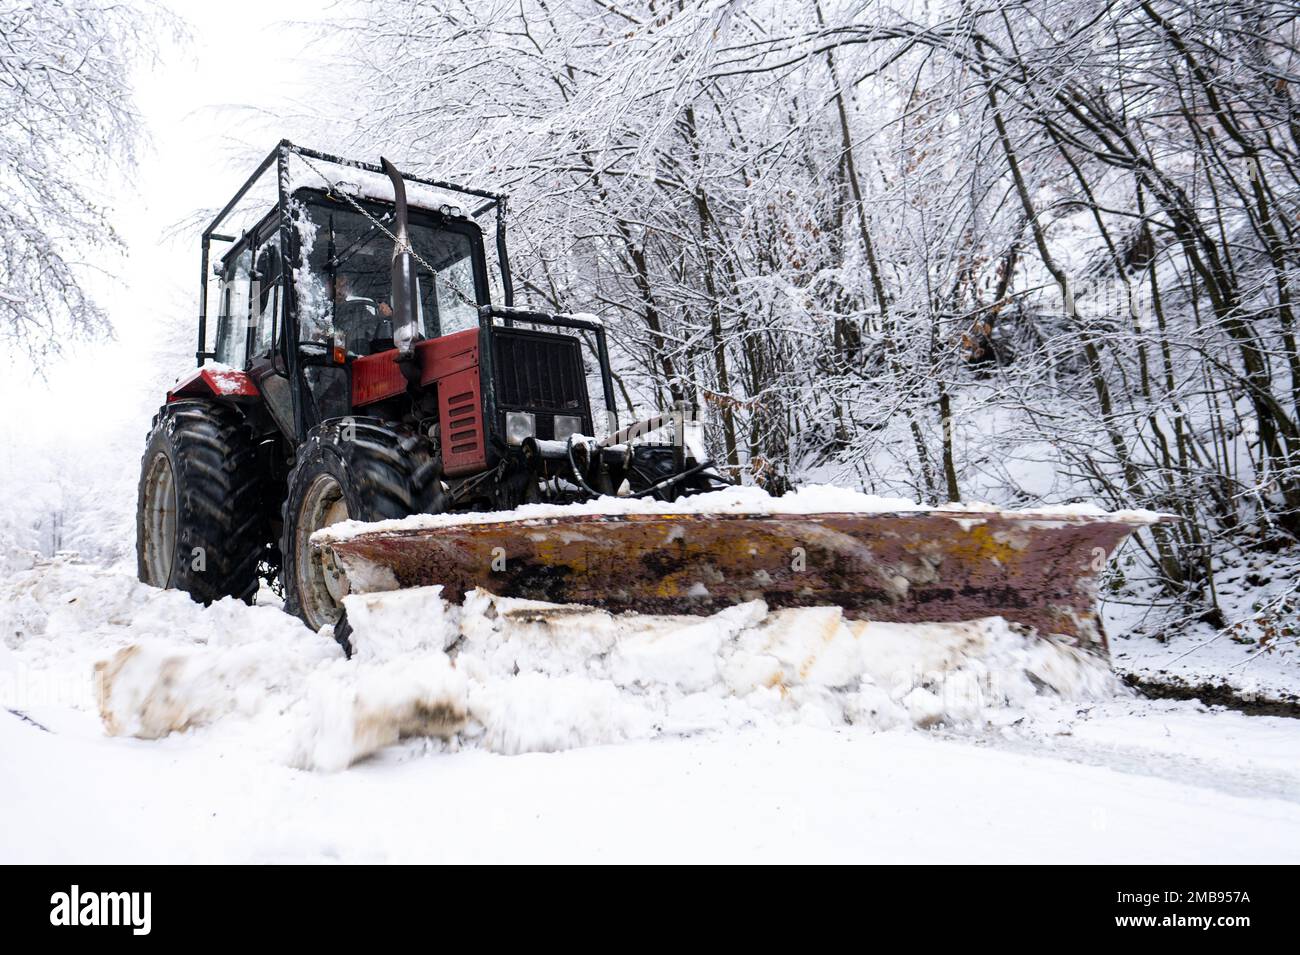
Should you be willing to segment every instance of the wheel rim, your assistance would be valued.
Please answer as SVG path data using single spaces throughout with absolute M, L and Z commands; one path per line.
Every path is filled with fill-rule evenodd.
M 343 597 L 349 592 L 348 580 L 330 552 L 312 548 L 310 538 L 315 531 L 350 517 L 339 482 L 327 474 L 321 474 L 312 482 L 303 498 L 299 513 L 295 536 L 296 574 L 303 615 L 313 630 L 337 622 L 341 614 Z
M 146 473 L 144 498 L 143 547 L 145 568 L 151 584 L 161 587 L 170 585 L 176 551 L 177 510 L 174 473 L 171 462 L 164 452 L 154 455 Z

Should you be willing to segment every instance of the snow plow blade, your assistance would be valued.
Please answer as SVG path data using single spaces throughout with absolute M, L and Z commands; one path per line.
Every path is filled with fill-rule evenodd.
M 348 576 L 353 593 L 440 584 L 445 598 L 458 603 L 474 587 L 502 596 L 654 614 L 709 614 L 747 600 L 762 599 L 772 608 L 836 605 L 850 618 L 907 623 L 960 621 L 997 616 L 1086 648 L 1105 650 L 1105 639 L 1096 613 L 1098 578 L 1113 550 L 1136 528 L 1163 519 L 1154 515 L 1035 515 L 1031 513 L 934 510 L 890 513 L 752 514 L 590 514 L 495 521 L 472 520 L 422 527 L 352 531 L 334 538 L 328 528 L 313 538 Z

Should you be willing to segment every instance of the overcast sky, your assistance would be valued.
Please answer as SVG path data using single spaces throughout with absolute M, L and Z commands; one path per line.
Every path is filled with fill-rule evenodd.
M 280 137 L 311 142 L 322 121 L 308 117 L 322 105 L 314 90 L 321 86 L 327 50 L 301 22 L 321 22 L 321 4 L 298 0 L 224 0 L 219 5 L 170 2 L 187 26 L 188 36 L 175 41 L 169 33 L 159 33 L 159 61 L 140 65 L 136 81 L 137 104 L 146 136 L 134 175 L 111 179 L 93 193 L 113 206 L 112 220 L 128 246 L 126 258 L 104 260 L 113 276 L 91 282 L 97 299 L 107 307 L 116 332 L 115 341 L 76 344 L 40 378 L 9 355 L 9 373 L 0 377 L 0 398 L 6 411 L 0 431 L 0 475 L 49 467 L 51 454 L 85 444 L 84 466 L 99 459 L 99 444 L 135 441 L 142 444 L 152 411 L 163 399 L 166 385 L 193 365 L 199 269 L 198 225 L 171 240 L 163 238 L 170 228 L 203 208 L 220 207 Z

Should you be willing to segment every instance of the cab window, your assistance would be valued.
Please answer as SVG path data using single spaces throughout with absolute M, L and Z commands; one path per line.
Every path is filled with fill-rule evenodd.
M 282 315 L 282 297 L 280 239 L 277 231 L 259 249 L 256 256 L 256 278 L 253 284 L 254 340 L 251 353 L 256 356 L 268 356 L 271 352 Z
M 246 363 L 246 352 L 250 313 L 250 285 L 252 262 L 252 250 L 246 249 L 228 263 L 219 288 L 219 300 L 220 304 L 216 350 L 216 361 L 242 370 Z
M 305 202 L 295 221 L 308 267 L 295 276 L 302 340 L 339 341 L 356 356 L 392 349 L 391 264 L 393 240 L 370 219 L 349 208 Z M 478 298 L 475 275 L 474 240 L 467 233 L 429 226 L 413 216 L 409 228 L 412 247 L 419 258 L 415 263 L 418 288 L 417 317 L 423 337 L 429 338 L 477 325 Z M 388 230 L 392 224 L 392 210 L 375 206 L 371 214 Z

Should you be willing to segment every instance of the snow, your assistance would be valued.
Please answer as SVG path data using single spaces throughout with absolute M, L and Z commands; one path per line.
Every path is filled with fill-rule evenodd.
M 0 467 L 11 504 L 0 531 L 0 862 L 422 862 L 725 861 L 1164 863 L 1300 861 L 1300 734 L 1294 721 L 1134 696 L 1096 659 L 1024 637 L 995 619 L 935 629 L 846 622 L 834 607 L 780 614 L 753 603 L 705 619 L 633 618 L 478 596 L 448 607 L 434 589 L 350 598 L 356 657 L 280 612 L 267 591 L 253 608 L 228 599 L 206 608 L 134 580 L 134 504 L 142 438 L 170 380 L 193 361 L 193 229 L 172 246 L 158 239 L 160 225 L 230 195 L 249 171 L 215 102 L 265 102 L 267 90 L 285 91 L 286 35 L 259 4 L 187 9 L 205 39 L 200 68 L 148 70 L 138 92 L 159 136 L 139 167 L 140 195 L 97 188 L 133 253 L 125 267 L 92 279 L 118 327 L 118 343 L 81 348 L 42 385 L 14 364 Z M 742 187 L 759 196 L 774 183 L 814 274 L 797 267 L 739 278 L 737 302 L 776 332 L 777 373 L 753 396 L 733 377 L 741 433 L 789 417 L 793 458 L 830 479 L 908 495 L 917 483 L 909 424 L 916 414 L 932 452 L 941 426 L 925 408 L 936 371 L 926 334 L 905 336 L 904 372 L 858 385 L 820 371 L 820 347 L 835 316 L 805 293 L 841 281 L 847 302 L 870 300 L 861 264 L 806 245 L 835 205 L 774 167 Z M 1176 293 L 1170 297 L 1172 334 L 1107 340 L 1124 434 L 1143 476 L 1142 501 L 1233 487 L 1238 527 L 1267 524 L 1276 503 L 1260 499 L 1254 423 L 1230 368 L 1185 362 L 1185 351 L 1214 355 L 1222 339 L 1195 337 Z M 1196 620 L 1196 606 L 1166 607 L 1131 574 L 1106 612 L 1115 665 L 1123 673 L 1222 682 L 1248 696 L 1294 694 L 1300 686 L 1294 612 L 1295 553 L 1244 552 L 1213 522 L 1215 585 L 1227 628 Z M 962 494 L 1002 503 L 1069 500 L 1103 494 L 1114 475 L 1100 416 L 1060 360 L 1079 340 L 1048 325 L 1055 353 L 1042 358 L 1028 350 L 985 383 L 963 380 L 953 397 L 956 462 Z M 925 512 L 916 502 L 812 485 L 778 500 L 745 488 L 680 504 L 681 510 L 732 513 Z M 1184 466 L 1171 492 L 1140 449 L 1154 425 L 1173 435 L 1178 420 L 1196 441 L 1226 442 L 1222 463 Z M 520 235 L 603 236 L 544 170 L 545 203 L 521 202 Z M 1139 402 L 1121 374 L 1142 341 L 1178 351 L 1177 386 Z M 270 103 L 240 122 L 257 160 L 279 135 L 314 143 L 300 112 Z M 933 263 L 928 240 L 947 255 L 953 232 L 885 227 L 887 262 Z M 581 306 L 609 278 L 570 248 L 555 250 L 565 299 Z M 509 519 L 592 513 L 667 513 L 662 503 L 605 501 L 579 508 L 533 508 Z M 806 452 L 825 444 L 832 408 L 854 422 L 843 458 L 817 463 Z M 699 269 L 660 272 L 671 301 L 696 301 Z M 1018 511 L 1043 520 L 1084 520 L 1106 513 L 1090 503 Z M 1052 225 L 1072 272 L 1083 260 L 1069 255 L 1083 210 Z M 442 137 L 444 149 L 496 162 L 496 145 Z M 1011 205 L 1006 224 L 976 241 L 987 251 L 1024 226 Z M 1013 284 L 1017 294 L 1048 281 L 1032 255 Z M 698 340 L 689 308 L 666 329 L 673 343 Z M 367 194 L 388 198 L 388 181 L 343 170 Z M 900 315 L 931 315 L 906 296 L 929 284 L 903 281 Z M 977 522 L 997 504 L 935 507 Z M 87 418 L 84 385 L 113 370 Z M 236 46 L 266 68 L 230 70 Z M 349 88 L 303 86 L 298 103 Z M 671 235 L 679 203 L 649 224 Z M 536 100 L 532 112 L 553 128 L 556 105 Z M 768 234 L 749 213 L 737 220 L 749 237 Z M 1188 289 L 1168 257 L 1166 288 Z M 1115 519 L 1149 523 L 1152 511 L 1119 511 Z M 505 147 L 529 156 L 513 122 Z M 618 211 L 642 207 L 636 195 L 614 195 Z M 643 335 L 612 312 L 613 331 Z M 586 138 L 600 124 L 564 121 Z M 565 27 L 591 33 L 590 17 Z M 1054 393 L 1043 398 L 1044 361 Z
M 390 203 L 394 202 L 394 187 L 386 174 L 358 167 L 347 162 L 331 162 L 290 153 L 287 191 L 292 193 L 300 188 L 327 190 L 334 186 L 336 191 L 357 198 L 371 199 Z M 407 201 L 410 206 L 437 211 L 446 206 L 457 207 L 464 216 L 492 200 L 453 189 L 447 189 L 407 180 L 405 181 Z M 402 163 L 399 156 L 394 163 L 405 176 L 413 174 Z
M 1201 619 L 1194 608 L 1190 614 L 1150 588 L 1133 588 L 1101 604 L 1107 631 L 1112 634 L 1111 649 L 1115 668 L 1142 679 L 1188 687 L 1224 686 L 1246 701 L 1289 701 L 1300 704 L 1300 649 L 1295 618 L 1300 579 L 1300 555 L 1285 554 L 1243 555 L 1218 567 L 1215 598 L 1228 623 L 1221 627 Z
M 1187 782 L 1127 764 L 1120 770 L 1049 750 L 1033 753 L 933 734 L 785 729 L 752 732 L 738 738 L 698 737 L 510 757 L 475 749 L 449 755 L 409 743 L 345 774 L 321 775 L 266 764 L 246 754 L 97 738 L 96 727 L 71 723 L 50 734 L 0 713 L 0 777 L 7 815 L 25 823 L 0 829 L 0 857 L 9 862 L 612 862 L 840 862 L 1095 863 L 1296 862 L 1300 819 L 1294 788 L 1283 794 L 1245 794 L 1231 784 L 1249 778 L 1233 770 Z M 1255 725 L 1253 739 L 1287 736 L 1275 725 Z M 1201 724 L 1207 717 L 1186 713 L 1173 729 Z
M 306 696 L 298 710 L 301 715 L 296 724 L 290 763 L 304 769 L 340 771 L 362 758 L 409 737 L 450 739 L 465 726 L 468 717 L 466 679 L 443 654 L 432 654 L 411 660 L 397 659 L 380 665 L 330 666 L 320 668 L 308 678 Z
M 961 624 L 912 626 L 847 621 L 835 607 L 770 612 L 760 601 L 733 607 L 707 618 L 626 615 L 471 594 L 459 608 L 446 605 L 437 587 L 347 597 L 356 656 L 346 662 L 328 632 L 313 634 L 276 609 L 223 600 L 205 609 L 176 592 L 157 591 L 125 576 L 58 559 L 14 576 L 0 620 L 12 657 L 13 685 L 5 704 L 25 709 L 22 688 L 49 681 L 86 686 L 72 696 L 84 710 L 96 706 L 109 735 L 155 739 L 212 726 L 245 738 L 258 737 L 268 759 L 308 768 L 339 770 L 408 735 L 436 736 L 505 753 L 554 750 L 640 738 L 767 725 L 860 726 L 978 726 L 994 711 L 1031 708 L 1043 692 L 1078 701 L 1102 698 L 1118 691 L 1105 662 L 1082 651 L 1016 632 L 998 618 Z
M 1300 739 L 1293 722 L 1143 700 L 1126 691 L 1097 657 L 1018 633 L 995 618 L 958 625 L 907 626 L 845 621 L 835 607 L 773 612 L 755 601 L 706 618 L 641 617 L 473 594 L 460 607 L 445 604 L 437 587 L 347 598 L 356 654 L 346 661 L 327 630 L 315 635 L 274 607 L 221 601 L 207 608 L 101 567 L 66 558 L 40 561 L 0 584 L 0 737 L 4 812 L 26 823 L 0 830 L 3 861 L 1076 861 L 1300 861 Z
M 1294 639 L 1261 646 L 1257 643 L 1234 640 L 1232 630 L 1217 630 L 1202 624 L 1185 632 L 1177 632 L 1165 643 L 1146 635 L 1120 630 L 1110 643 L 1114 666 L 1124 673 L 1160 682 L 1194 686 L 1205 684 L 1227 686 L 1245 700 L 1300 699 L 1300 649 Z
M 245 394 L 250 384 L 248 376 L 244 373 L 227 365 L 217 362 L 209 362 L 204 367 L 204 371 L 219 395 L 238 395 Z
M 1137 526 L 1158 522 L 1166 516 L 1153 511 L 1137 509 L 1108 512 L 1092 504 L 1073 504 L 1010 511 L 990 504 L 976 502 L 932 507 L 904 498 L 875 496 L 855 490 L 825 485 L 807 485 L 777 498 L 754 486 L 738 486 L 719 491 L 695 495 L 669 503 L 643 498 L 602 497 L 587 502 L 568 504 L 526 504 L 509 511 L 456 514 L 421 515 L 375 522 L 345 521 L 316 532 L 311 539 L 316 543 L 345 540 L 363 533 L 437 529 L 447 527 L 589 516 L 715 514 L 740 515 L 813 515 L 825 513 L 934 513 L 974 520 L 993 514 L 1008 514 L 1047 521 L 1104 518 Z

